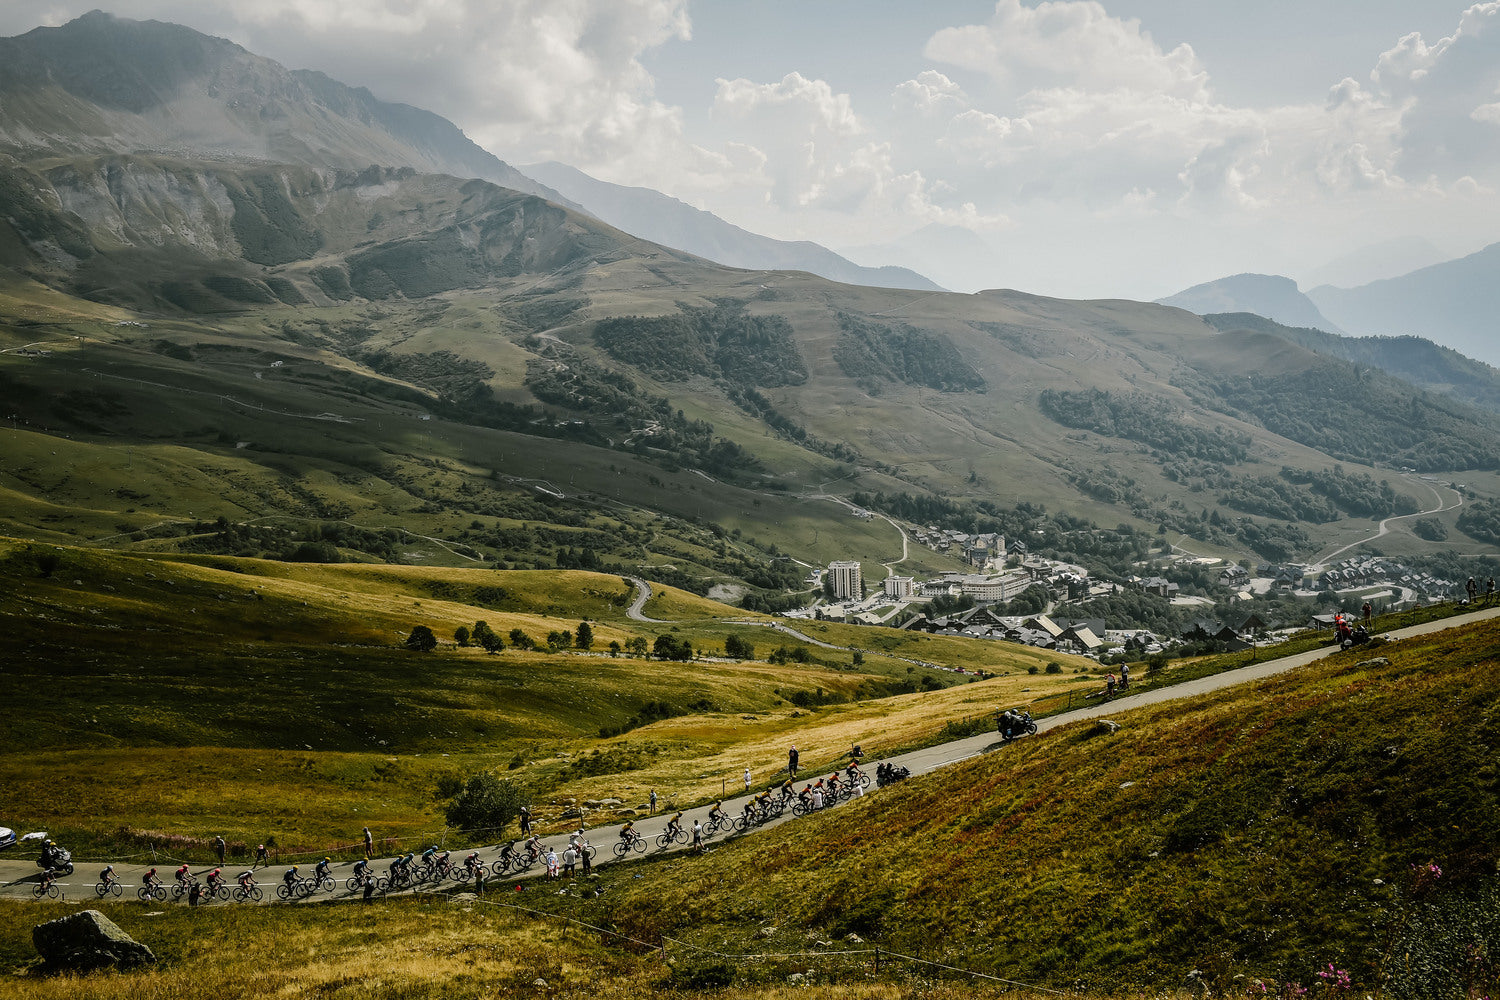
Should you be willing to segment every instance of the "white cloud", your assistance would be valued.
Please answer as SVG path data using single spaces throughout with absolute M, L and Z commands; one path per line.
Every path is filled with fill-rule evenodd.
M 1165 53 L 1135 19 L 1119 19 L 1108 14 L 1103 5 L 1092 0 L 1044 2 L 1028 8 L 1018 0 L 999 0 L 989 24 L 953 27 L 934 33 L 923 51 L 927 58 L 984 73 L 1000 81 L 1015 82 L 1024 87 L 1053 85 L 1074 86 L 1089 90 L 1141 90 L 1197 99 L 1205 99 L 1208 76 L 1191 47 L 1184 43 Z

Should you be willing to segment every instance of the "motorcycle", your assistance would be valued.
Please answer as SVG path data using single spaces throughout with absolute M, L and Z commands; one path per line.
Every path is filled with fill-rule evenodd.
M 70 852 L 62 847 L 49 847 L 44 849 L 36 863 L 39 868 L 57 871 L 64 875 L 71 875 L 74 870 Z
M 1035 735 L 1038 729 L 1028 711 L 1023 709 L 1001 714 L 997 719 L 997 731 L 1004 741 L 1008 742 L 1022 736 Z
M 888 764 L 882 764 L 877 767 L 876 774 L 876 781 L 877 787 L 882 787 L 910 777 L 910 771 L 907 767 Z
M 1360 625 L 1347 634 L 1340 642 L 1340 650 L 1347 650 L 1353 647 L 1370 643 L 1374 638 L 1364 625 Z

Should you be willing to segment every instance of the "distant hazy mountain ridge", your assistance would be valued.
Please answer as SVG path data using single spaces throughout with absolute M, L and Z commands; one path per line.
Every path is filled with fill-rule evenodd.
M 525 165 L 525 173 L 585 206 L 585 210 L 613 226 L 660 244 L 682 250 L 728 266 L 759 270 L 803 270 L 835 281 L 879 287 L 939 290 L 940 286 L 914 271 L 900 267 L 866 267 L 857 265 L 824 247 L 808 241 L 782 241 L 752 233 L 710 214 L 654 190 L 606 183 L 558 162 Z
M 1336 333 L 1340 330 L 1323 315 L 1309 298 L 1301 293 L 1294 281 L 1283 276 L 1245 273 L 1197 285 L 1169 297 L 1156 300 L 1161 304 L 1185 309 L 1200 315 L 1231 313 L 1254 313 L 1290 327 L 1308 327 Z
M 1392 336 L 1411 334 L 1429 338 L 1493 365 L 1500 366 L 1500 243 L 1492 244 L 1473 254 L 1391 278 L 1348 289 L 1320 286 L 1307 294 L 1324 314 L 1351 332 Z

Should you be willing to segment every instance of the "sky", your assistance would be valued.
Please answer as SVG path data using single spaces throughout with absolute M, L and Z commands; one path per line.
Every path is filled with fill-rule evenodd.
M 382 0 L 118 0 L 111 14 L 180 22 L 296 68 L 314 68 L 387 99 L 425 107 L 453 120 L 483 146 L 514 165 L 558 159 L 606 181 L 655 188 L 757 233 L 819 242 L 866 264 L 905 263 L 955 291 L 1004 286 L 1059 296 L 1155 298 L 1228 274 L 1251 271 L 1350 285 L 1474 251 L 1500 239 L 1500 3 L 1429 0 L 939 0 L 922 4 L 888 0 Z M 70 20 L 100 0 L 0 0 L 0 36 Z

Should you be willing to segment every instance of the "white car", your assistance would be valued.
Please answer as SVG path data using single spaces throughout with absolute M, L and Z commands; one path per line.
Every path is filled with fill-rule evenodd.
M 13 830 L 4 827 L 0 827 L 0 849 L 7 849 L 15 846 L 17 842 L 17 837 Z

